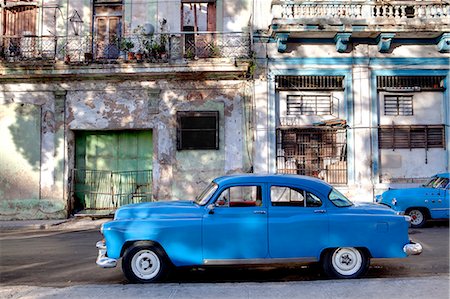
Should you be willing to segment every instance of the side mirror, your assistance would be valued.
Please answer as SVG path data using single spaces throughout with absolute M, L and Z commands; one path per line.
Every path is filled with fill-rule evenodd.
M 214 214 L 214 210 L 215 206 L 214 204 L 209 204 L 207 207 L 209 215 L 210 214 Z

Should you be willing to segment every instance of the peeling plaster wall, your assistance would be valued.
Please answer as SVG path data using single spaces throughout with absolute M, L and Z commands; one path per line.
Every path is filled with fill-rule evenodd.
M 250 135 L 246 130 L 249 115 L 245 113 L 245 104 L 250 89 L 247 82 L 239 81 L 162 81 L 122 81 L 112 82 L 94 81 L 36 84 L 6 84 L 0 86 L 0 118 L 2 125 L 1 137 L 4 143 L 1 166 L 14 172 L 3 171 L 0 176 L 0 219 L 29 219 L 64 218 L 74 202 L 69 202 L 71 171 L 75 164 L 75 131 L 80 130 L 140 130 L 144 129 L 153 131 L 153 195 L 156 200 L 169 199 L 194 198 L 214 177 L 230 173 L 248 171 L 251 167 L 247 142 Z M 219 111 L 219 150 L 176 150 L 176 111 Z M 36 156 L 32 163 L 25 158 L 31 153 L 29 148 L 21 149 L 17 143 L 21 136 L 16 136 L 15 141 L 8 128 L 13 125 L 20 126 L 20 118 L 14 109 L 9 108 L 12 104 L 20 107 L 24 105 L 28 107 L 26 116 L 36 123 L 36 144 L 32 143 Z

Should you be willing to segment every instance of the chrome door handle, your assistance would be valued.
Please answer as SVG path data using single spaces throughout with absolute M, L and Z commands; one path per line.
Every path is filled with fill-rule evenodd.
M 266 214 L 266 211 L 262 210 L 258 210 L 253 212 L 255 213 L 253 214 Z
M 326 210 L 314 210 L 314 213 L 322 213 L 320 214 L 326 213 Z

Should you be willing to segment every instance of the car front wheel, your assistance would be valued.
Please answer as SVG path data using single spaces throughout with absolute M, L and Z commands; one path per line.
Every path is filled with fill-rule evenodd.
M 325 273 L 330 277 L 339 278 L 357 278 L 365 274 L 369 266 L 370 261 L 368 255 L 364 251 L 357 248 L 349 247 L 341 247 L 343 248 L 338 248 L 327 251 L 324 256 L 322 262 Z
M 162 250 L 156 246 L 146 245 L 133 245 L 126 250 L 122 262 L 122 269 L 126 277 L 130 282 L 139 283 L 145 283 L 154 282 L 163 279 L 166 275 L 168 271 L 168 263 Z
M 421 228 L 425 226 L 426 218 L 426 214 L 420 209 L 413 209 L 409 211 L 408 214 L 411 218 L 411 227 L 416 228 Z

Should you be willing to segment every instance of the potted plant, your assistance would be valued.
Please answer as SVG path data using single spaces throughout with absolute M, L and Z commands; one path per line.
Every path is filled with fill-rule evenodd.
M 135 45 L 134 44 L 131 40 L 127 38 L 123 38 L 121 41 L 120 46 L 120 50 L 126 52 L 128 56 L 128 60 L 130 60 L 134 59 L 134 52 L 130 51 L 134 48 Z

